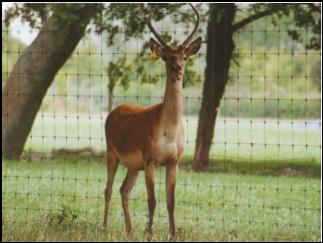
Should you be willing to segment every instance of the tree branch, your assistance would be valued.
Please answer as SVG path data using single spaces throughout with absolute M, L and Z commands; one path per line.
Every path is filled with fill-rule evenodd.
M 280 8 L 270 8 L 272 9 L 267 9 L 260 12 L 258 12 L 252 15 L 245 18 L 238 22 L 233 25 L 233 30 L 234 32 L 242 28 L 253 21 L 254 21 L 260 18 L 273 14 L 273 13 L 278 11 L 282 9 Z
M 306 4 L 315 12 L 321 13 L 321 6 L 319 5 L 317 5 L 313 3 L 308 3 L 310 4 Z

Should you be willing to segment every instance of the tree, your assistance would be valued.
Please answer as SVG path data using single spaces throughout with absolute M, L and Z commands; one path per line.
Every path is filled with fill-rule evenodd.
M 216 119 L 219 113 L 219 109 L 220 101 L 224 93 L 226 85 L 228 81 L 230 64 L 234 51 L 234 42 L 233 37 L 235 32 L 256 20 L 270 15 L 274 16 L 274 25 L 283 16 L 294 15 L 294 20 L 298 26 L 308 28 L 313 34 L 310 39 L 306 44 L 306 48 L 320 48 L 320 5 L 314 4 L 264 4 L 253 4 L 246 10 L 247 16 L 238 22 L 234 23 L 237 7 L 233 4 L 209 4 L 209 17 L 207 31 L 207 48 L 205 76 L 202 101 L 199 117 L 195 152 L 192 165 L 193 170 L 198 171 L 204 171 L 208 170 L 208 166 L 209 152 L 211 147 Z M 288 31 L 290 37 L 297 41 L 304 42 L 304 37 L 297 29 Z
M 8 159 L 18 158 L 22 151 L 24 145 L 32 126 L 35 117 L 41 105 L 42 100 L 47 90 L 54 78 L 57 72 L 69 57 L 84 34 L 86 27 L 90 21 L 97 13 L 100 7 L 98 4 L 80 4 L 76 6 L 72 4 L 61 5 L 43 4 L 26 4 L 10 8 L 6 13 L 6 23 L 16 16 L 21 15 L 23 19 L 29 21 L 31 26 L 41 28 L 40 32 L 36 38 L 24 51 L 14 66 L 6 82 L 2 92 L 2 157 Z M 43 24 L 38 22 L 40 17 L 43 21 Z
M 119 82 L 122 85 L 125 90 L 129 87 L 129 78 L 131 74 L 132 70 L 132 66 L 131 65 L 127 63 L 127 59 L 126 56 L 123 56 L 119 58 L 114 62 L 110 62 L 108 68 L 106 69 L 108 77 L 108 110 L 109 114 L 112 110 L 113 106 L 113 93 L 114 89 Z

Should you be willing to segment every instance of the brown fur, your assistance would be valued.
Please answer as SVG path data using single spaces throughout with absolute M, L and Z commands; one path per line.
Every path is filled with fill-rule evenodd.
M 154 128 L 158 126 L 159 122 L 160 113 L 162 109 L 162 104 L 158 104 L 148 108 L 143 107 L 138 105 L 122 104 L 112 111 L 109 115 L 106 121 L 106 134 L 107 144 L 108 148 L 115 152 L 117 151 L 120 153 L 130 153 L 134 151 L 142 151 L 142 153 L 148 154 L 149 147 L 151 147 L 151 142 L 156 134 L 157 133 Z M 143 169 L 143 165 L 143 164 L 139 166 Z M 147 124 L 144 127 L 143 124 Z

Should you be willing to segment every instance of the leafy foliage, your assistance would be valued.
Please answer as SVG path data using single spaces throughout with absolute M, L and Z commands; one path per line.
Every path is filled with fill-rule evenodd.
M 201 83 L 201 76 L 197 74 L 194 67 L 194 63 L 193 59 L 188 59 L 186 66 L 183 83 L 184 88 L 187 87 L 192 86 L 197 83 Z
M 250 8 L 247 10 L 251 16 L 255 16 L 260 13 L 268 13 L 265 15 L 272 15 L 273 17 L 272 21 L 274 25 L 279 25 L 283 21 L 288 21 L 286 22 L 289 26 L 287 32 L 292 39 L 298 42 L 303 43 L 306 49 L 313 49 L 317 50 L 321 48 L 320 41 L 321 43 L 321 7 L 319 3 L 290 4 L 282 3 L 276 4 L 260 3 L 258 4 L 252 4 Z
M 111 45 L 115 36 L 122 27 L 122 26 L 126 26 L 124 32 L 126 40 L 129 40 L 131 37 L 142 38 L 145 30 L 146 24 L 146 17 L 150 14 L 152 14 L 155 21 L 159 21 L 166 16 L 175 12 L 182 4 L 153 3 L 136 4 L 138 3 L 129 4 L 111 3 L 107 9 L 102 12 L 102 20 L 96 22 L 96 29 L 98 32 L 107 31 L 109 34 L 108 44 Z
M 131 64 L 127 63 L 127 59 L 126 56 L 122 56 L 115 61 L 114 62 L 110 62 L 108 67 L 106 70 L 109 79 L 109 83 L 108 86 L 109 90 L 113 90 L 115 86 L 119 83 L 126 90 L 129 86 L 129 78 L 132 72 L 133 67 Z
M 97 19 L 96 16 L 98 14 L 104 9 L 104 5 L 102 4 L 76 3 L 78 4 L 72 3 L 57 4 L 49 3 L 15 3 L 5 11 L 5 16 L 4 21 L 7 27 L 13 19 L 20 17 L 23 22 L 28 22 L 32 28 L 41 29 L 42 27 L 42 23 L 45 22 L 48 17 L 52 15 L 54 16 L 57 22 L 58 26 L 62 24 L 68 24 L 74 21 L 79 21 L 80 25 L 83 24 L 87 24 L 87 19 L 90 18 Z
M 107 4 L 75 4 L 71 3 L 61 4 L 16 3 L 7 9 L 4 22 L 8 24 L 15 18 L 20 17 L 24 21 L 29 23 L 31 27 L 41 28 L 41 22 L 53 14 L 58 15 L 58 20 L 67 23 L 75 18 L 89 13 L 84 10 L 90 7 L 93 28 L 98 32 L 107 32 L 108 36 L 106 40 L 108 48 L 115 47 L 121 40 L 116 37 L 121 35 L 131 43 L 135 39 L 144 38 L 147 31 L 145 18 L 149 13 L 153 13 L 153 22 L 170 19 L 176 23 L 194 23 L 195 17 L 191 11 L 182 11 L 183 4 L 148 3 L 142 4 L 119 4 L 115 3 Z M 281 26 L 288 27 L 288 32 L 280 33 L 279 39 L 267 32 L 265 38 L 263 33 L 259 34 L 255 32 L 250 38 L 246 31 L 243 37 L 239 37 L 239 47 L 234 54 L 233 61 L 240 64 L 240 68 L 232 65 L 231 74 L 238 72 L 248 76 L 248 57 L 242 58 L 237 55 L 241 51 L 249 51 L 250 41 L 252 37 L 254 50 L 273 52 L 277 51 L 281 43 L 286 43 L 285 47 L 288 52 L 293 48 L 293 43 L 302 42 L 301 47 L 312 48 L 316 49 L 320 47 L 320 4 L 268 4 L 261 3 L 257 4 L 251 4 L 244 8 L 239 9 L 239 16 L 247 18 L 268 10 L 272 12 L 266 23 L 269 29 L 276 25 L 277 29 Z M 111 71 L 121 76 L 109 75 L 113 78 L 111 82 L 121 86 L 126 89 L 131 87 L 130 82 L 139 80 L 143 83 L 151 83 L 155 84 L 164 78 L 164 68 L 161 60 L 154 62 L 148 58 L 149 46 L 147 41 L 141 45 L 141 50 L 135 58 L 127 56 L 112 62 L 103 64 L 107 66 L 106 73 L 111 67 Z M 291 70 L 295 69 L 294 74 L 300 77 L 309 73 L 316 87 L 320 88 L 320 59 L 308 58 L 308 70 L 302 70 L 304 63 L 299 57 L 294 56 L 294 65 L 291 56 L 284 61 L 281 70 Z M 90 71 L 88 67 L 91 60 L 91 72 L 101 73 L 100 65 L 95 63 L 101 61 L 98 55 L 92 55 L 91 59 L 85 55 L 72 55 L 64 67 L 60 74 Z M 196 74 L 196 64 L 191 59 L 187 64 L 184 80 L 184 87 L 192 86 L 204 77 Z M 10 65 L 6 70 L 10 70 L 17 54 L 9 53 L 8 57 L 4 57 L 6 51 L 23 49 L 24 45 L 18 48 L 10 45 L 16 42 L 9 40 L 3 42 L 3 61 L 7 59 Z M 285 81 L 281 79 L 278 87 L 275 82 L 270 81 L 266 83 L 268 91 L 273 87 L 287 89 L 289 80 Z M 269 55 L 266 62 L 268 70 L 277 70 L 274 58 Z M 297 94 L 296 88 L 301 91 L 304 85 L 302 81 L 294 78 L 295 82 L 294 89 Z M 253 69 L 257 76 L 262 75 L 262 63 L 259 62 L 259 67 L 254 64 Z M 263 28 L 264 21 L 252 21 L 252 28 Z M 55 79 L 62 79 L 62 94 L 66 93 L 64 74 Z M 261 93 L 261 85 L 251 87 L 254 94 Z M 202 24 L 208 14 L 208 10 L 200 11 Z M 163 36 L 169 43 L 172 39 L 169 32 L 162 32 Z M 81 82 L 74 85 L 86 85 L 87 76 L 80 76 Z M 227 90 L 227 94 L 236 87 L 231 81 Z M 317 93 L 312 86 L 307 83 L 307 90 Z M 288 41 L 288 35 L 293 37 L 294 42 Z M 174 38 L 171 44 L 179 44 Z M 198 103 L 196 103 L 194 111 L 198 111 Z M 232 80 L 236 80 L 234 75 L 230 75 Z M 199 95 L 197 87 L 194 92 Z M 195 3 L 197 7 L 202 4 Z M 202 7 L 209 6 L 205 3 Z M 9 47 L 4 47 L 7 42 Z

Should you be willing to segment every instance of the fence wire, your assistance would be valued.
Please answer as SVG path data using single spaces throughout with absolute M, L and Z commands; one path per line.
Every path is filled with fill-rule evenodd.
M 196 239 L 196 233 L 213 235 L 217 240 L 316 240 L 320 238 L 321 220 L 321 189 L 320 185 L 321 171 L 321 76 L 321 51 L 309 50 L 287 36 L 289 28 L 283 21 L 274 26 L 268 16 L 238 31 L 234 36 L 235 47 L 228 83 L 220 105 L 220 113 L 216 121 L 210 154 L 209 173 L 194 173 L 191 168 L 195 147 L 199 110 L 201 106 L 207 43 L 203 43 L 200 53 L 193 58 L 193 68 L 197 82 L 183 89 L 185 141 L 185 150 L 180 166 L 176 189 L 176 219 L 178 231 L 189 235 L 189 239 Z M 125 57 L 128 65 L 133 65 L 135 71 L 143 62 L 142 58 L 149 55 L 150 50 L 144 49 L 144 56 L 140 55 L 143 43 L 152 35 L 147 34 L 142 38 L 135 37 L 126 42 L 122 29 L 114 45 L 107 45 L 107 33 L 88 32 L 82 39 L 70 58 L 57 74 L 45 97 L 35 120 L 20 160 L 2 161 L 2 219 L 4 235 L 19 235 L 22 225 L 101 224 L 103 219 L 103 193 L 106 181 L 104 124 L 108 111 L 108 87 L 109 79 L 107 71 L 110 62 L 116 63 L 119 58 Z M 132 71 L 128 87 L 116 86 L 112 98 L 113 108 L 122 103 L 151 105 L 163 100 L 166 75 L 161 59 L 155 62 L 145 60 L 147 74 L 158 79 L 156 83 L 142 83 L 138 74 Z M 24 51 L 29 33 L 23 30 L 2 28 L 2 88 L 8 78 L 15 62 Z M 135 230 L 144 229 L 148 212 L 144 179 L 141 175 L 131 195 L 130 208 Z M 155 213 L 155 231 L 166 232 L 168 223 L 165 196 L 164 170 L 160 169 L 156 176 L 156 188 L 157 206 Z M 120 166 L 114 186 L 109 219 L 109 227 L 117 232 L 123 229 L 123 215 L 118 190 L 127 171 Z M 168 34 L 181 41 L 194 25 L 173 24 L 171 20 L 167 19 L 156 23 L 158 31 Z M 200 25 L 199 34 L 205 39 L 207 26 L 206 20 Z M 304 35 L 308 37 L 308 29 L 301 29 Z

